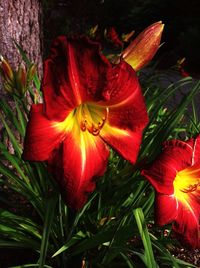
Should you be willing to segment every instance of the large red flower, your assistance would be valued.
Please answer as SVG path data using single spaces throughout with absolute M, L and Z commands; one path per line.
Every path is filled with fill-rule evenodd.
M 137 77 L 134 71 L 126 62 L 122 61 L 117 65 L 113 65 L 101 54 L 99 44 L 93 42 L 85 37 L 68 39 L 64 36 L 60 36 L 53 42 L 50 57 L 45 61 L 42 88 L 44 95 L 44 104 L 32 105 L 25 141 L 23 157 L 25 160 L 38 161 L 48 161 L 49 168 L 60 185 L 63 191 L 65 199 L 68 205 L 76 209 L 82 207 L 87 198 L 87 194 L 95 188 L 94 179 L 99 176 L 103 175 L 106 169 L 109 153 L 109 145 L 126 159 L 133 163 L 136 161 L 137 156 L 141 141 L 142 131 L 146 125 L 148 120 L 145 104 Z
M 190 139 L 184 142 L 179 140 L 173 140 L 165 142 L 162 153 L 158 157 L 149 167 L 142 171 L 142 174 L 149 180 L 156 190 L 155 214 L 156 222 L 160 225 L 168 224 L 168 223 L 173 222 L 173 229 L 177 237 L 183 242 L 195 248 L 200 248 L 200 232 L 199 228 L 200 212 L 200 135 L 195 139 Z

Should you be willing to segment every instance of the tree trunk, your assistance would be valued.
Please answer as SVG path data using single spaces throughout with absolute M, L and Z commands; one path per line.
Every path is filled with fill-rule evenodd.
M 0 54 L 10 63 L 13 68 L 15 68 L 21 64 L 22 60 L 20 54 L 13 41 L 14 40 L 21 46 L 26 53 L 31 62 L 34 62 L 37 66 L 40 78 L 42 74 L 42 45 L 41 22 L 41 12 L 42 10 L 40 0 L 0 0 Z M 2 94 L 2 88 L 0 92 Z

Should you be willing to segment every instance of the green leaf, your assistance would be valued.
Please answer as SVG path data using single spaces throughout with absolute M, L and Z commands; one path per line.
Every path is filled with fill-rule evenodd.
M 116 232 L 116 226 L 114 229 L 113 226 L 109 226 L 109 228 L 107 228 L 104 230 L 103 230 L 87 239 L 85 239 L 78 244 L 76 246 L 73 251 L 73 252 L 70 253 L 70 256 L 73 256 L 86 251 L 92 248 L 94 248 L 101 245 L 107 246 L 109 246 L 104 243 L 109 242 L 110 245 L 110 242 L 113 238 Z M 127 234 L 130 238 L 129 234 L 131 234 L 133 230 L 133 226 L 129 224 L 129 225 L 122 226 L 118 231 L 118 238 L 119 242 L 121 238 L 122 241 L 126 235 L 127 238 Z
M 11 163 L 12 167 L 14 167 L 21 178 L 25 181 L 27 185 L 29 184 L 29 180 L 25 174 L 24 173 L 23 168 L 22 170 L 21 166 L 23 163 L 22 159 L 21 162 L 16 156 L 11 154 L 6 150 L 3 149 L 6 147 L 2 146 L 2 143 L 0 143 L 0 148 L 2 151 L 2 153 L 9 162 Z
M 29 267 L 37 268 L 35 267 L 40 267 L 39 264 L 24 264 L 26 265 L 15 266 L 9 267 L 12 268 L 29 268 L 27 267 L 31 268 Z M 54 267 L 47 265 L 42 266 L 45 268 L 54 268 Z
M 72 237 L 69 241 L 56 252 L 54 253 L 52 257 L 54 257 L 60 254 L 64 251 L 71 247 L 72 246 L 76 243 L 77 243 L 77 241 L 81 240 L 87 236 L 81 231 L 80 231 Z
M 24 114 L 20 108 L 17 100 L 15 100 L 15 105 L 18 116 L 18 118 L 20 125 L 20 132 L 23 138 L 24 137 L 25 137 L 26 128 L 27 124 L 27 121 L 24 115 Z
M 8 119 L 11 123 L 22 136 L 23 134 L 23 132 L 17 118 L 15 114 L 14 109 L 13 110 L 4 99 L 0 99 L 0 108 L 1 108 L 5 116 L 7 121 Z
M 18 157 L 20 157 L 22 153 L 22 150 L 21 145 L 20 145 L 15 137 L 15 134 L 8 125 L 5 120 L 1 113 L 0 114 L 0 118 L 3 124 L 6 129 L 7 132 L 12 144 L 16 154 L 17 154 Z
M 133 213 L 135 217 L 138 228 L 143 244 L 145 252 L 144 253 L 145 258 L 145 262 L 148 268 L 154 268 L 158 267 L 155 260 L 152 248 L 152 246 L 148 230 L 145 222 L 144 215 L 141 208 L 136 208 Z
M 120 254 L 125 261 L 127 265 L 127 267 L 132 268 L 136 268 L 136 267 L 132 261 L 130 257 L 125 254 L 121 252 Z
M 18 226 L 20 227 L 29 233 L 40 239 L 41 239 L 41 235 L 40 232 L 41 228 L 38 224 L 34 223 L 31 219 L 21 216 L 15 214 L 9 211 L 3 210 L 5 209 L 0 209 L 0 221 L 8 221 L 10 226 L 11 223 L 14 226 Z
M 16 228 L 11 226 L 10 227 L 8 222 L 4 223 L 6 224 L 0 224 L 0 233 L 2 238 L 4 238 L 6 237 L 12 240 L 19 242 L 19 244 L 24 243 L 28 248 L 32 248 L 36 250 L 38 250 L 39 249 L 39 245 L 38 241 L 34 240 L 34 239 L 27 236 L 27 234 L 26 234 L 20 230 L 19 230 Z M 2 240 L 1 242 L 3 242 Z M 4 245 L 5 247 L 5 244 Z
M 0 173 L 4 175 L 6 177 L 12 180 L 12 184 L 10 184 L 10 187 L 27 198 L 31 203 L 42 218 L 43 218 L 43 205 L 40 199 L 36 194 L 29 186 L 29 184 L 27 184 L 16 175 L 13 171 L 8 169 L 8 167 L 4 165 L 0 162 Z
M 52 229 L 51 230 L 53 219 L 54 219 L 55 209 L 57 204 L 58 198 L 58 196 L 54 196 L 46 202 L 46 208 L 45 219 L 43 229 L 42 239 L 40 251 L 39 266 L 39 268 L 43 268 L 45 264 L 45 261 L 47 253 L 48 248 L 49 236 Z

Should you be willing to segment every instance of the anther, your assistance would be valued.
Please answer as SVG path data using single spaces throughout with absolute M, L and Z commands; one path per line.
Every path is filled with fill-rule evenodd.
M 180 190 L 184 193 L 190 193 L 196 191 L 199 186 L 200 186 L 200 182 L 197 183 L 192 185 L 187 186 L 189 187 L 185 189 Z
M 107 108 L 109 107 L 103 108 L 103 106 L 101 111 L 96 110 L 98 111 L 96 112 L 98 116 L 99 118 L 100 116 L 100 120 L 96 122 L 95 121 L 96 118 L 94 116 L 94 123 L 93 120 L 92 115 L 95 116 L 91 113 L 92 114 L 89 114 L 90 112 L 86 105 L 86 108 L 84 109 L 83 107 L 82 112 L 82 119 L 80 123 L 80 128 L 82 131 L 86 131 L 86 130 L 90 133 L 95 136 L 99 135 L 99 134 L 105 123 L 108 116 L 109 109 Z
M 82 131 L 86 131 L 86 125 L 87 121 L 85 120 L 81 122 L 80 127 Z

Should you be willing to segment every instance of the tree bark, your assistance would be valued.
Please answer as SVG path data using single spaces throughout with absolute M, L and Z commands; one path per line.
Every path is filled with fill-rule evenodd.
M 0 0 L 0 54 L 10 63 L 13 68 L 15 68 L 21 64 L 22 60 L 20 54 L 13 41 L 14 40 L 21 46 L 26 53 L 31 62 L 34 62 L 37 66 L 40 78 L 42 74 L 42 42 L 41 19 L 41 14 L 42 10 L 40 0 Z

